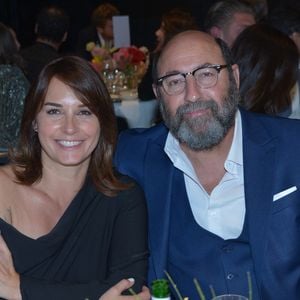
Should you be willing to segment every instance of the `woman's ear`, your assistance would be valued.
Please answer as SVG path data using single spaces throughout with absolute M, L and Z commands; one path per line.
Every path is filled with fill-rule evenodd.
M 38 126 L 36 121 L 35 119 L 32 123 L 32 127 L 35 132 L 38 132 Z

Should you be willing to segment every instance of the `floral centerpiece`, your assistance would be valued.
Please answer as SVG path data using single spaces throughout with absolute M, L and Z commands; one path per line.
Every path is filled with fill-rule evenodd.
M 104 61 L 107 61 L 105 60 L 110 59 L 112 54 L 115 49 L 114 48 L 110 49 L 105 48 L 98 45 L 93 42 L 90 42 L 86 44 L 86 50 L 91 53 L 92 57 L 93 57 L 91 61 L 91 62 L 93 66 L 98 72 L 102 72 L 102 71 L 104 68 Z
M 115 73 L 120 75 L 120 72 L 124 74 L 126 83 L 124 86 L 126 88 L 135 88 L 145 73 L 147 69 L 149 62 L 149 50 L 145 47 L 141 47 L 139 48 L 135 46 L 107 49 L 99 46 L 92 42 L 86 45 L 86 50 L 92 54 L 93 58 L 91 62 L 96 70 L 106 77 L 107 70 L 116 72 Z
M 118 50 L 113 53 L 113 59 L 116 63 L 117 67 L 125 73 L 125 74 L 130 75 L 137 72 L 138 75 L 141 76 L 143 75 L 147 67 L 147 59 L 148 51 L 146 47 L 144 47 L 138 48 L 134 46 L 130 46 L 130 47 L 119 48 Z

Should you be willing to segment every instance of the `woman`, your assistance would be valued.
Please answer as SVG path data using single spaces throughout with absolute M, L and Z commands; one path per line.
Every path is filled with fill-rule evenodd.
M 29 83 L 22 70 L 22 60 L 18 53 L 19 47 L 20 46 L 14 31 L 10 28 L 1 23 L 0 24 L 0 151 L 6 151 L 11 146 L 15 146 L 18 140 L 19 130 L 23 109 L 23 103 L 29 88 Z
M 156 30 L 155 35 L 156 35 L 157 43 L 156 47 L 154 51 L 156 53 L 160 51 L 163 47 L 172 37 L 181 32 L 187 30 L 193 30 L 198 28 L 196 21 L 193 16 L 189 12 L 184 10 L 180 8 L 174 8 L 166 12 L 162 15 L 160 27 Z
M 152 87 L 152 63 L 156 55 L 160 52 L 163 47 L 171 38 L 177 34 L 186 30 L 190 30 L 197 29 L 197 24 L 194 18 L 189 12 L 179 8 L 173 8 L 162 15 L 160 27 L 155 32 L 157 43 L 155 50 L 151 53 L 150 60 L 150 64 L 147 70 L 138 87 L 138 93 L 139 99 L 147 101 L 148 100 L 152 100 L 156 98 L 153 92 Z
M 238 63 L 240 74 L 240 90 L 242 102 L 241 103 L 247 110 L 274 115 L 281 115 L 290 108 L 291 102 L 291 91 L 295 84 L 297 79 L 298 59 L 297 47 L 290 38 L 276 29 L 266 24 L 256 24 L 245 29 L 237 38 L 232 48 L 234 63 Z
M 0 298 L 11 299 L 97 299 L 103 294 L 102 299 L 122 299 L 120 287 L 128 288 L 132 283 L 127 280 L 116 283 L 125 278 L 135 278 L 135 283 L 132 289 L 138 293 L 146 281 L 147 265 L 147 224 L 146 209 L 142 191 L 130 178 L 116 174 L 112 168 L 112 158 L 116 137 L 116 122 L 111 101 L 105 85 L 97 73 L 88 62 L 78 57 L 64 57 L 53 61 L 45 67 L 26 98 L 18 148 L 10 152 L 11 164 L 0 167 L 0 227 L 3 239 L 0 240 Z M 148 289 L 139 294 L 142 300 L 149 297 Z M 107 290 L 116 284 L 114 288 L 104 295 Z M 128 299 L 136 299 L 130 295 Z

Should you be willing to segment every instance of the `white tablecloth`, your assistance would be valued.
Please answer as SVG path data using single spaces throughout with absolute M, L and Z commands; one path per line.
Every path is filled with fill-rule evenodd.
M 157 100 L 144 101 L 140 101 L 137 99 L 133 100 L 123 100 L 120 102 L 114 102 L 114 106 L 115 114 L 118 116 L 126 118 L 129 128 L 147 128 L 152 126 L 155 119 L 158 108 L 158 104 Z

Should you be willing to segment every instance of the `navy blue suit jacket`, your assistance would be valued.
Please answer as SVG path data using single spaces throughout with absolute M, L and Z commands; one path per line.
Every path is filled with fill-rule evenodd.
M 300 144 L 300 121 L 273 117 L 241 111 L 243 136 L 244 181 L 246 207 L 250 244 L 256 277 L 261 299 L 279 299 L 300 299 Z M 162 272 L 166 269 L 169 227 L 170 200 L 172 188 L 172 175 L 175 168 L 163 150 L 168 132 L 167 128 L 163 124 L 144 131 L 140 130 L 132 130 L 120 135 L 119 141 L 115 157 L 115 164 L 120 171 L 136 179 L 144 189 L 148 205 L 149 221 L 149 235 L 150 259 L 149 282 L 156 278 L 164 277 Z M 278 193 L 296 185 L 297 190 L 273 202 L 273 196 Z

